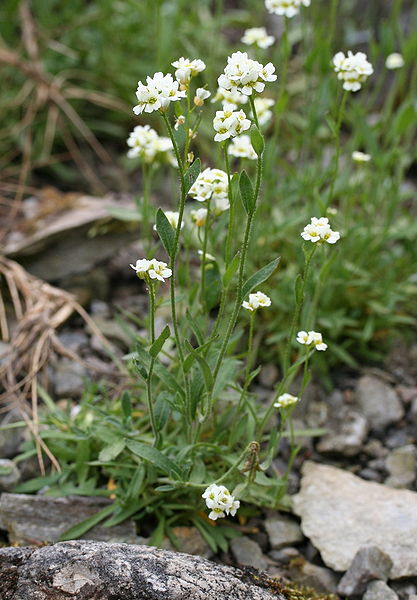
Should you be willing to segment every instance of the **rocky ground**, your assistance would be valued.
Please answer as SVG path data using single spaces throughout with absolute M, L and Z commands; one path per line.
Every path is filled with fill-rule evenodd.
M 417 600 L 417 494 L 415 490 L 417 457 L 417 345 L 407 348 L 400 342 L 393 349 L 383 368 L 364 368 L 357 372 L 340 371 L 334 374 L 335 389 L 329 394 L 316 382 L 311 383 L 295 415 L 295 429 L 325 428 L 327 433 L 317 438 L 301 438 L 302 450 L 291 474 L 290 489 L 293 499 L 292 515 L 270 511 L 261 518 L 252 519 L 244 529 L 242 537 L 232 540 L 229 552 L 214 558 L 197 530 L 179 526 L 175 532 L 185 552 L 210 557 L 227 564 L 254 567 L 273 575 L 284 575 L 295 581 L 344 598 L 371 600 Z M 83 254 L 83 263 L 66 261 L 59 277 L 56 263 L 47 265 L 70 250 L 85 233 L 83 226 L 64 241 L 53 236 L 44 246 L 26 254 L 23 262 L 38 275 L 48 279 L 48 273 L 55 273 L 52 281 L 74 292 L 89 312 L 99 330 L 110 340 L 112 353 L 119 358 L 131 348 L 132 336 L 114 317 L 116 310 L 142 318 L 146 311 L 146 296 L 139 292 L 137 279 L 127 264 L 143 253 L 137 242 L 100 261 L 95 247 Z M 23 437 L 13 429 L 0 431 L 0 528 L 5 543 L 37 543 L 56 540 L 65 529 L 98 510 L 105 500 L 87 499 L 56 499 L 39 496 L 15 496 L 11 492 L 17 483 L 34 475 L 34 465 L 13 463 Z M 64 347 L 73 351 L 83 362 L 57 356 L 49 365 L 50 392 L 56 400 L 79 399 L 85 384 L 85 377 L 117 379 L 114 364 L 100 338 L 88 329 L 81 317 L 75 316 L 58 331 L 58 338 Z M 137 537 L 133 521 L 112 530 L 95 529 L 88 535 L 97 540 L 143 543 L 147 541 Z M 279 373 L 273 365 L 267 365 L 260 374 L 256 390 L 260 397 L 269 398 Z M 0 426 L 21 418 L 14 410 L 0 414 Z M 276 471 L 283 471 L 286 448 L 275 462 Z M 130 321 L 132 335 L 144 333 L 138 325 Z M 7 343 L 0 342 L 0 357 L 9 350 Z M 111 231 L 112 238 L 125 234 Z M 163 312 L 160 317 L 159 329 L 163 326 Z

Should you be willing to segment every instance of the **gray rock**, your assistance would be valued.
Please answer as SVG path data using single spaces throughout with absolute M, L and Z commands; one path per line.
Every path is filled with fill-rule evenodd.
M 397 594 L 383 581 L 372 581 L 368 586 L 366 592 L 363 596 L 363 600 L 398 600 Z
M 294 559 L 300 557 L 300 552 L 296 548 L 292 547 L 285 547 L 278 550 L 272 550 L 267 554 L 271 559 L 279 563 L 283 564 L 287 564 Z
M 319 592 L 332 593 L 336 593 L 337 587 L 337 579 L 334 573 L 329 569 L 311 563 L 303 559 L 296 559 L 290 562 L 288 572 L 290 579 L 302 585 L 313 588 Z
M 414 422 L 416 421 L 417 417 L 417 398 L 413 400 L 412 403 L 409 415 L 410 419 Z
M 66 530 L 98 512 L 107 506 L 110 502 L 104 498 L 91 498 L 75 496 L 56 498 L 37 495 L 15 494 L 3 493 L 0 497 L 0 520 L 2 524 L 2 528 L 8 531 L 10 543 L 27 544 L 57 541 Z M 122 523 L 111 528 L 106 528 L 101 525 L 97 525 L 84 534 L 81 538 L 100 541 L 136 543 L 136 528 L 133 520 L 127 520 Z
M 0 459 L 0 491 L 9 491 L 13 489 L 17 484 L 20 480 L 20 473 L 15 463 L 8 459 Z
M 345 406 L 335 413 L 329 424 L 330 431 L 320 440 L 317 446 L 317 450 L 321 453 L 328 454 L 340 454 L 346 456 L 354 456 L 360 452 L 368 431 L 368 426 L 366 418 L 361 414 L 353 410 L 349 407 Z
M 12 458 L 18 454 L 20 446 L 25 439 L 26 425 L 23 425 L 22 427 L 6 429 L 0 429 L 0 457 L 7 458 Z M 17 410 L 11 409 L 0 421 L 0 427 L 11 425 L 23 421 L 21 414 Z
M 384 553 L 376 546 L 369 546 L 360 549 L 356 554 L 348 570 L 339 583 L 337 592 L 343 596 L 349 596 L 361 594 L 365 591 L 367 583 L 375 579 L 384 581 L 388 580 L 391 570 L 393 564 L 391 558 Z
M 359 380 L 356 389 L 355 398 L 355 402 L 358 409 L 366 418 L 371 428 L 378 431 L 383 430 L 387 425 L 398 422 L 404 415 L 404 409 L 394 389 L 380 379 L 372 375 L 364 375 Z
M 303 532 L 319 550 L 326 565 L 337 571 L 347 571 L 359 549 L 368 545 L 376 546 L 391 558 L 393 565 L 390 576 L 393 579 L 417 575 L 417 493 L 407 490 L 398 490 L 376 483 L 366 481 L 344 470 L 307 461 L 304 465 L 300 491 L 293 499 L 293 510 L 301 519 L 301 527 Z
M 279 514 L 277 517 L 270 517 L 265 520 L 264 525 L 268 535 L 270 543 L 272 549 L 279 549 L 283 547 L 302 542 L 304 538 L 299 524 L 293 519 Z
M 203 600 L 285 600 L 283 594 L 269 590 L 257 579 L 238 569 L 213 563 L 203 558 L 142 546 L 122 544 L 110 544 L 88 541 L 72 541 L 39 548 L 0 548 L 0 597 L 4 600 L 62 600 L 66 599 L 91 600 L 180 600 L 186 599 Z
M 235 560 L 239 565 L 255 567 L 260 570 L 265 570 L 268 565 L 268 559 L 264 556 L 260 547 L 255 541 L 246 536 L 241 536 L 243 537 L 235 538 L 231 541 L 230 546 L 231 551 Z
M 403 403 L 407 405 L 411 403 L 414 399 L 417 399 L 417 387 L 412 387 L 401 385 L 396 386 L 396 390 Z
M 64 347 L 69 349 L 76 353 L 79 352 L 82 347 L 88 345 L 88 337 L 84 331 L 80 330 L 72 330 L 62 332 L 58 335 L 58 339 Z
M 372 439 L 363 447 L 363 451 L 369 456 L 376 458 L 380 458 L 384 457 L 388 454 L 388 450 L 384 447 L 380 440 Z
M 382 482 L 383 478 L 380 472 L 371 468 L 369 468 L 365 467 L 365 468 L 359 471 L 358 475 L 362 478 L 369 481 L 374 481 L 380 483 Z
M 169 538 L 165 539 L 162 544 L 162 548 L 169 550 L 174 550 L 193 555 L 198 555 L 209 559 L 214 554 L 202 536 L 199 530 L 195 527 L 179 526 L 171 528 L 171 532 L 175 538 L 177 544 L 175 547 Z
M 54 374 L 54 385 L 56 395 L 61 398 L 75 398 L 80 396 L 84 390 L 86 373 L 84 366 L 77 362 L 64 358 L 58 362 L 58 364 Z
M 395 488 L 405 488 L 411 486 L 415 480 L 416 475 L 417 457 L 416 447 L 412 444 L 397 448 L 388 455 L 386 459 L 386 468 L 390 475 L 386 480 L 385 484 Z
M 407 582 L 393 582 L 389 585 L 395 592 L 398 596 L 400 600 L 417 600 L 417 585 Z

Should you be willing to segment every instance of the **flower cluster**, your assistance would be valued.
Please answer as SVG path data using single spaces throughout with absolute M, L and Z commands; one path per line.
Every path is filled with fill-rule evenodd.
M 319 218 L 313 217 L 311 219 L 311 223 L 306 226 L 301 234 L 304 240 L 310 241 L 314 243 L 322 243 L 326 242 L 330 244 L 336 243 L 340 238 L 340 233 L 331 229 L 330 227 L 328 218 L 324 217 Z
M 147 86 L 138 81 L 138 87 L 136 93 L 138 104 L 133 108 L 134 114 L 142 114 L 142 112 L 150 113 L 158 110 L 165 113 L 171 102 L 177 101 L 186 96 L 186 90 L 179 90 L 179 82 L 174 80 L 171 74 L 164 75 L 162 72 L 156 72 L 153 77 L 148 76 L 146 79 Z
M 267 307 L 271 306 L 271 299 L 265 294 L 259 291 L 258 292 L 249 294 L 249 301 L 245 301 L 242 303 L 242 307 L 250 311 L 254 311 L 258 309 L 258 308 Z
M 216 115 L 213 121 L 213 126 L 216 132 L 217 132 L 214 138 L 214 141 L 224 141 L 238 135 L 251 127 L 251 121 L 246 116 L 243 110 L 237 111 L 216 111 Z
M 251 95 L 253 91 L 260 93 L 265 89 L 265 82 L 273 82 L 278 78 L 274 73 L 275 67 L 270 63 L 263 65 L 257 61 L 249 58 L 246 52 L 234 52 L 227 60 L 227 64 L 222 75 L 218 79 L 218 83 L 219 87 L 229 90 L 237 90 L 246 95 Z
M 205 170 L 201 172 L 192 186 L 189 191 L 189 195 L 196 200 L 200 202 L 203 202 L 210 199 L 215 200 L 224 199 L 228 197 L 228 181 L 227 174 L 223 171 L 219 169 L 206 168 Z
M 257 113 L 259 125 L 262 126 L 266 124 L 272 117 L 272 110 L 268 110 L 273 106 L 275 102 L 274 99 L 257 97 L 254 102 L 255 104 L 255 108 Z
M 248 135 L 241 135 L 232 139 L 232 140 L 228 147 L 228 153 L 234 157 L 247 158 L 253 160 L 257 160 L 257 155 L 251 143 L 250 136 Z
M 245 31 L 243 36 L 241 40 L 244 44 L 249 45 L 255 45 L 260 48 L 265 49 L 269 47 L 274 43 L 275 39 L 273 36 L 267 34 L 265 27 L 253 27 L 255 28 L 250 28 Z
M 240 506 L 240 502 L 234 499 L 234 498 L 225 486 L 215 484 L 211 484 L 204 492 L 201 496 L 205 499 L 206 505 L 211 511 L 208 516 L 210 520 L 216 520 L 219 518 L 223 518 L 228 515 L 234 516 Z
M 271 13 L 286 17 L 291 18 L 298 14 L 301 6 L 310 6 L 310 0 L 265 0 L 265 5 L 268 11 Z
M 171 63 L 176 69 L 175 76 L 177 80 L 182 86 L 186 85 L 190 82 L 191 78 L 195 76 L 199 73 L 205 70 L 206 66 L 204 62 L 200 59 L 191 60 L 187 58 L 181 57 L 181 58 Z
M 136 272 L 138 276 L 142 279 L 148 277 L 153 280 L 154 279 L 164 282 L 165 278 L 169 278 L 172 274 L 172 270 L 168 268 L 167 263 L 153 259 L 150 260 L 144 259 L 137 260 L 135 265 L 131 264 L 130 265 Z
M 277 402 L 274 403 L 274 407 L 279 408 L 287 408 L 297 403 L 298 402 L 299 398 L 288 393 L 281 394 L 278 398 Z
M 310 346 L 314 346 L 316 350 L 321 351 L 325 351 L 327 348 L 327 344 L 323 343 L 322 334 L 318 332 L 312 331 L 299 331 L 297 334 L 296 341 L 304 345 Z
M 129 135 L 127 141 L 127 145 L 131 148 L 126 155 L 130 158 L 138 158 L 145 163 L 149 164 L 155 161 L 160 161 L 166 158 L 172 165 L 175 159 L 171 151 L 173 148 L 170 138 L 159 136 L 155 130 L 148 125 L 142 126 L 138 124 Z
M 337 74 L 338 72 L 338 79 L 343 81 L 343 89 L 355 92 L 361 89 L 362 85 L 373 72 L 372 64 L 368 61 L 365 53 L 359 52 L 354 54 L 349 50 L 347 56 L 342 52 L 338 52 L 333 59 L 334 69 Z

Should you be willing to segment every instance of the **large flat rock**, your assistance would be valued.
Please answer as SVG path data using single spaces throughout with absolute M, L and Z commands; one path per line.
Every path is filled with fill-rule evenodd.
M 366 481 L 344 470 L 307 461 L 304 466 L 300 492 L 293 499 L 293 510 L 301 519 L 301 525 L 303 532 L 319 550 L 325 563 L 336 571 L 347 571 L 358 550 L 366 546 L 376 546 L 391 558 L 393 562 L 390 579 L 417 575 L 417 493 L 406 490 L 398 490 L 376 483 Z

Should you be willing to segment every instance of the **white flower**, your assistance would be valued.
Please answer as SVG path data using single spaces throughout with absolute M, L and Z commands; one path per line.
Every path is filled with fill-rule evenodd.
M 403 67 L 405 63 L 403 56 L 399 53 L 391 53 L 386 59 L 385 65 L 387 69 L 394 70 L 394 69 L 398 69 Z
M 253 160 L 257 160 L 257 155 L 251 143 L 250 136 L 246 135 L 241 135 L 232 139 L 232 140 L 228 147 L 228 153 L 233 156 L 237 157 L 246 158 Z
M 311 223 L 306 226 L 301 234 L 304 240 L 321 244 L 325 242 L 332 244 L 336 243 L 340 238 L 340 233 L 332 230 L 329 225 L 328 218 L 324 217 L 319 218 L 313 217 L 311 219 Z
M 271 62 L 264 66 L 259 62 L 249 58 L 246 52 L 234 52 L 227 60 L 227 64 L 222 75 L 218 79 L 218 83 L 219 87 L 232 91 L 236 90 L 248 96 L 255 92 L 261 93 L 265 87 L 265 82 L 270 82 L 275 81 L 278 77 L 274 74 L 275 68 Z
M 275 101 L 269 98 L 256 97 L 254 102 L 260 126 L 264 125 L 271 119 L 272 115 L 272 110 L 268 110 L 274 105 Z
M 324 351 L 327 349 L 327 345 L 323 341 L 322 334 L 314 331 L 299 331 L 297 335 L 296 341 L 301 344 L 309 346 L 314 345 L 315 349 L 319 351 Z
M 173 229 L 175 229 L 178 227 L 179 213 L 179 212 L 168 211 L 164 211 L 164 213 Z M 181 226 L 181 230 L 184 226 L 184 222 L 182 222 Z M 156 232 L 157 229 L 155 224 L 153 228 Z
M 267 307 L 271 306 L 271 299 L 265 294 L 259 291 L 258 292 L 249 294 L 249 301 L 245 301 L 242 303 L 242 307 L 250 311 L 254 311 L 258 309 L 258 308 Z
M 207 508 L 211 511 L 208 516 L 212 520 L 216 520 L 219 518 L 223 518 L 230 513 L 233 517 L 240 506 L 240 502 L 234 499 L 234 498 L 226 487 L 221 485 L 212 484 L 207 487 L 202 496 L 205 500 Z
M 296 341 L 302 344 L 308 345 L 310 343 L 309 340 L 309 334 L 305 331 L 302 330 L 297 333 L 297 336 Z
M 333 59 L 333 63 L 335 72 L 338 73 L 338 79 L 343 80 L 343 87 L 345 90 L 355 92 L 361 89 L 362 85 L 373 72 L 373 68 L 370 62 L 368 62 L 366 54 L 359 52 L 355 54 L 348 50 L 348 54 L 346 57 L 343 52 L 338 52 Z
M 155 161 L 161 161 L 165 159 L 172 163 L 174 159 L 172 152 L 173 148 L 171 140 L 166 137 L 159 136 L 155 130 L 148 125 L 142 126 L 138 124 L 129 135 L 127 141 L 127 145 L 131 148 L 126 155 L 130 158 L 138 158 L 145 163 L 149 164 Z
M 327 344 L 323 343 L 322 336 L 322 334 L 314 331 L 309 331 L 309 336 L 310 344 L 313 344 L 318 351 L 325 351 L 327 348 Z
M 148 270 L 149 277 L 152 279 L 156 279 L 163 282 L 165 281 L 165 278 L 169 278 L 172 274 L 172 269 L 168 268 L 167 263 L 162 261 L 158 261 L 155 259 L 151 259 Z
M 249 45 L 255 45 L 260 48 L 265 49 L 269 47 L 274 43 L 275 39 L 273 36 L 268 35 L 264 27 L 253 27 L 255 28 L 250 28 L 245 31 L 243 36 L 241 40 L 244 44 Z
M 130 265 L 136 272 L 139 276 L 139 277 L 143 278 L 144 274 L 148 271 L 150 265 L 150 261 L 146 259 L 141 259 L 137 260 L 135 265 L 131 264 Z
M 141 82 L 138 82 L 138 87 L 136 93 L 138 104 L 133 108 L 134 114 L 142 114 L 142 112 L 150 113 L 158 110 L 165 111 L 168 109 L 170 102 L 177 101 L 186 96 L 186 91 L 180 90 L 178 81 L 174 81 L 171 74 L 164 75 L 162 72 L 156 72 L 152 78 L 148 76 L 146 79 L 147 85 L 145 85 Z
M 213 121 L 213 126 L 216 132 L 217 132 L 214 138 L 215 141 L 222 141 L 238 135 L 244 131 L 250 128 L 251 122 L 246 116 L 243 110 L 237 111 L 216 111 L 216 115 Z
M 215 205 L 219 201 L 228 197 L 228 180 L 227 175 L 223 170 L 207 168 L 201 172 L 192 186 L 189 191 L 189 195 L 197 201 L 202 202 L 211 199 L 213 200 Z M 223 210 L 226 210 L 228 207 Z
M 223 110 L 228 111 L 233 111 L 237 109 L 239 105 L 246 104 L 248 101 L 248 96 L 241 93 L 235 89 L 233 90 L 227 90 L 224 88 L 219 87 L 215 96 L 212 100 L 213 103 L 218 101 L 222 102 Z
M 194 104 L 197 106 L 201 106 L 203 105 L 205 100 L 210 97 L 211 93 L 207 89 L 203 88 L 197 88 L 196 91 L 194 99 Z
M 207 218 L 207 214 L 208 212 L 206 208 L 201 208 L 196 210 L 192 210 L 190 213 L 191 219 L 196 226 L 199 227 L 203 227 L 206 223 Z
M 352 159 L 356 162 L 368 162 L 371 160 L 371 156 L 368 154 L 359 151 L 355 151 L 353 152 L 352 153 Z
M 214 216 L 218 216 L 229 209 L 230 207 L 230 203 L 228 197 L 214 197 L 212 200 L 212 211 L 214 215 Z
M 184 115 L 179 115 L 176 119 L 175 121 L 174 128 L 176 131 L 178 130 L 180 126 L 184 124 L 186 119 Z
M 279 408 L 286 408 L 295 404 L 298 402 L 299 398 L 288 393 L 284 393 L 278 397 L 278 401 L 274 403 L 274 407 Z
M 203 71 L 206 67 L 205 63 L 202 60 L 198 59 L 191 60 L 187 58 L 182 57 L 170 64 L 176 68 L 175 75 L 178 82 L 184 85 L 189 84 L 188 83 L 192 77 Z
M 268 11 L 271 13 L 286 17 L 291 18 L 298 14 L 300 9 L 301 5 L 308 6 L 310 5 L 310 0 L 265 0 L 265 4 Z

